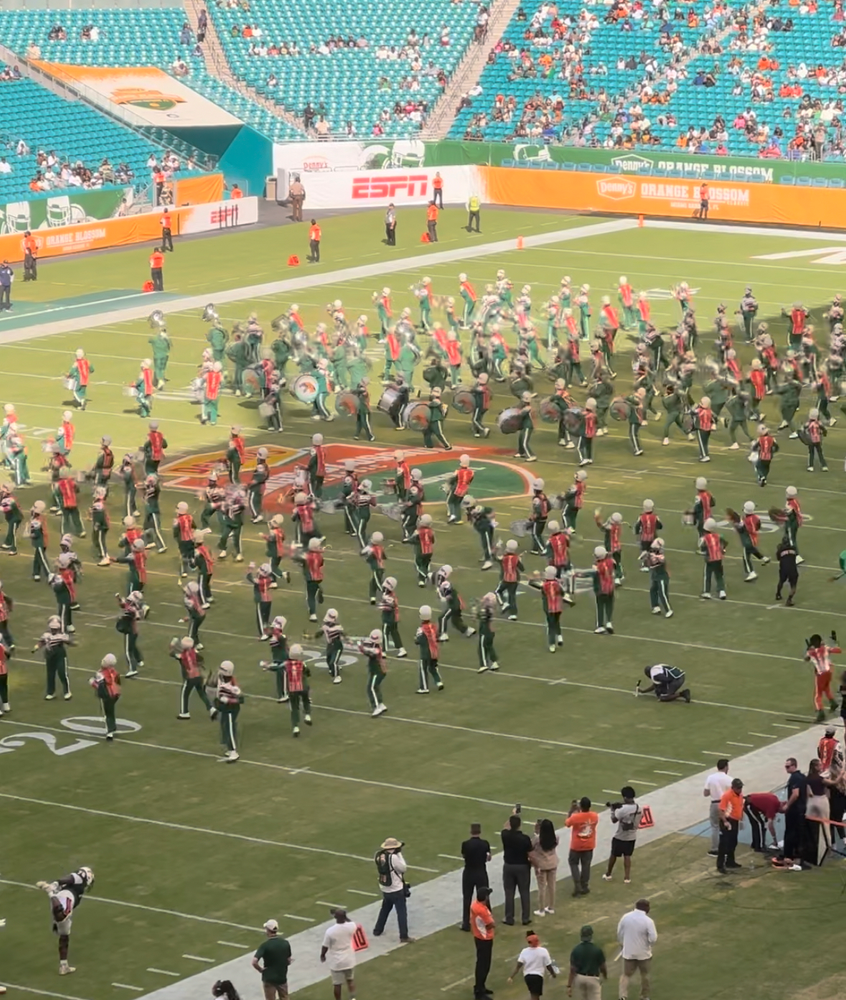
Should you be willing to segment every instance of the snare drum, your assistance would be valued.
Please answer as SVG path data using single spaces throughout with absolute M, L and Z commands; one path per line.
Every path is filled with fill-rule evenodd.
M 529 528 L 529 522 L 525 519 L 521 520 L 512 521 L 509 528 L 511 534 L 519 538 L 527 535 Z
M 289 390 L 292 396 L 301 402 L 307 404 L 312 404 L 318 396 L 318 387 L 316 379 L 311 374 L 305 373 L 301 373 L 291 382 Z
M 392 504 L 384 504 L 378 505 L 376 509 L 394 521 L 399 521 L 402 519 L 403 511 L 403 506 L 397 502 Z
M 400 396 L 399 392 L 396 388 L 388 387 L 383 390 L 382 395 L 377 405 L 377 409 L 385 413 L 390 414 L 392 410 L 395 406 Z
M 692 526 L 695 522 L 695 516 L 693 511 L 689 509 L 682 512 L 682 524 L 686 526 Z
M 505 434 L 510 434 L 517 433 L 522 423 L 522 411 L 516 407 L 512 407 L 504 410 L 497 416 L 497 424 L 500 431 Z
M 267 419 L 271 418 L 275 412 L 275 407 L 273 404 L 263 402 L 259 404 L 258 410 L 261 417 Z
M 420 432 L 427 430 L 429 427 L 429 406 L 425 402 L 418 401 L 408 403 L 403 409 L 402 414 L 402 422 L 405 427 L 412 430 Z
M 618 421 L 627 421 L 629 418 L 630 406 L 625 399 L 618 397 L 613 400 L 609 408 L 609 412 L 612 418 Z
M 336 395 L 335 406 L 336 411 L 340 416 L 349 417 L 354 417 L 358 409 L 358 399 L 356 395 L 349 391 L 341 391 Z
M 753 464 L 757 464 L 758 460 L 759 460 L 757 451 L 751 451 L 747 456 L 747 461 Z
M 558 423 L 561 415 L 560 409 L 554 400 L 554 396 L 544 398 L 540 403 L 539 408 L 540 419 L 546 423 Z
M 466 389 L 456 389 L 453 394 L 452 405 L 458 412 L 467 415 L 472 413 L 475 408 L 475 399 L 473 393 Z
M 384 479 L 382 482 L 382 490 L 383 494 L 397 495 L 398 493 L 396 479 Z
M 191 380 L 190 388 L 195 401 L 202 401 L 205 395 L 204 390 L 203 379 L 199 377 Z
M 584 411 L 579 407 L 571 407 L 564 413 L 564 421 L 566 429 L 573 434 L 580 433 L 584 426 Z
M 123 395 L 127 397 L 133 398 L 137 398 L 138 394 L 137 388 L 133 385 L 129 386 L 123 386 Z
M 687 434 L 691 434 L 694 429 L 694 418 L 692 412 L 687 411 L 681 415 L 680 420 L 683 431 Z
M 72 378 L 65 378 L 65 388 L 73 393 L 77 390 L 78 386 L 76 379 Z

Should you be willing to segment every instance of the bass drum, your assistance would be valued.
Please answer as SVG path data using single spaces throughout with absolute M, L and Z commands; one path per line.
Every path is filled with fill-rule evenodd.
M 559 406 L 554 402 L 554 397 L 550 396 L 545 398 L 540 402 L 539 409 L 540 418 L 543 422 L 553 424 L 558 423 L 561 413 Z
M 628 421 L 630 410 L 630 405 L 625 399 L 618 397 L 613 400 L 609 408 L 609 412 L 612 418 L 618 421 Z
M 316 378 L 312 375 L 307 373 L 301 373 L 291 382 L 289 392 L 299 401 L 306 404 L 312 404 L 315 400 L 318 394 L 318 387 Z
M 564 419 L 565 426 L 568 431 L 573 434 L 581 432 L 584 425 L 584 411 L 579 407 L 571 407 L 565 412 Z
M 357 396 L 353 393 L 348 391 L 341 391 L 336 395 L 335 405 L 336 411 L 340 416 L 349 417 L 353 417 L 357 414 L 358 402 Z
M 265 383 L 264 374 L 261 365 L 254 365 L 245 369 L 242 376 L 242 388 L 246 396 L 260 396 L 264 394 L 264 387 Z
M 402 411 L 402 423 L 409 429 L 421 432 L 429 429 L 429 405 L 420 401 L 416 401 L 407 404 Z
M 471 414 L 475 407 L 475 399 L 473 393 L 467 389 L 459 388 L 454 391 L 452 401 L 453 408 L 460 413 L 467 415 Z
M 516 433 L 520 428 L 522 421 L 522 413 L 520 409 L 515 407 L 511 407 L 501 412 L 497 418 L 497 424 L 500 431 L 505 434 L 511 434 Z
M 682 414 L 680 418 L 682 427 L 685 433 L 688 434 L 692 433 L 694 428 L 694 418 L 692 412 L 688 411 Z
M 396 388 L 388 387 L 384 389 L 377 405 L 377 409 L 389 415 L 396 404 L 400 394 Z

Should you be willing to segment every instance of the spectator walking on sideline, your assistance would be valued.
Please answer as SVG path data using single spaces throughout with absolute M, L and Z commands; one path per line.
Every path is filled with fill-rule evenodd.
M 554 914 L 557 874 L 559 860 L 557 851 L 559 840 L 551 819 L 542 819 L 536 824 L 535 833 L 532 839 L 533 847 L 530 860 L 535 870 L 538 889 L 538 908 L 534 911 L 535 915 L 543 917 L 547 914 Z
M 572 829 L 568 860 L 573 881 L 573 890 L 572 895 L 576 897 L 589 894 L 590 873 L 593 854 L 596 846 L 596 833 L 599 817 L 591 808 L 591 800 L 584 796 L 578 803 L 573 799 L 569 813 L 564 825 Z
M 650 903 L 645 899 L 638 899 L 633 910 L 623 916 L 619 922 L 617 930 L 617 939 L 621 947 L 623 970 L 619 982 L 619 1000 L 628 1000 L 628 987 L 630 979 L 636 971 L 640 971 L 641 983 L 641 998 L 648 998 L 650 990 L 650 971 L 653 945 L 657 942 L 657 931 L 654 921 L 649 917 Z
M 557 970 L 547 949 L 541 946 L 538 936 L 534 932 L 529 932 L 526 939 L 527 945 L 518 955 L 517 962 L 507 982 L 511 983 L 516 975 L 522 970 L 524 981 L 529 993 L 531 1000 L 538 1000 L 543 995 L 544 979 L 546 971 L 555 979 L 557 975 Z
M 478 888 L 476 900 L 472 904 L 470 910 L 471 927 L 474 938 L 475 950 L 474 1000 L 486 1000 L 491 993 L 486 986 L 486 980 L 491 968 L 493 943 L 495 931 L 495 922 L 489 906 L 489 900 L 492 890 L 486 886 Z
M 444 209 L 443 196 L 443 179 L 437 170 L 432 182 L 433 194 L 432 203 L 436 205 L 441 209 Z
M 392 202 L 387 208 L 385 216 L 385 222 L 386 244 L 389 246 L 396 246 L 396 236 L 397 216 L 394 204 Z
M 480 217 L 481 201 L 478 194 L 473 193 L 469 197 L 467 201 L 468 220 L 467 231 L 469 233 L 474 231 L 474 222 L 475 224 L 475 232 L 480 234 Z
M 486 865 L 491 859 L 491 851 L 489 842 L 481 837 L 481 824 L 475 823 L 470 826 L 470 838 L 464 841 L 461 846 L 461 854 L 464 860 L 464 868 L 462 874 L 462 889 L 463 899 L 461 929 L 465 931 L 471 931 L 470 914 L 474 891 L 488 886 L 489 882 Z
M 710 798 L 710 808 L 709 819 L 711 830 L 711 845 L 709 855 L 716 857 L 718 852 L 720 832 L 719 805 L 722 795 L 731 787 L 731 779 L 728 773 L 729 765 L 729 759 L 722 758 L 717 761 L 717 771 L 707 777 L 702 796 Z
M 350 920 L 343 908 L 331 910 L 336 922 L 326 929 L 321 949 L 320 962 L 327 962 L 332 981 L 335 1000 L 341 1000 L 343 984 L 346 982 L 350 998 L 354 998 L 355 993 L 354 970 L 356 961 L 353 941 L 359 926 L 356 922 Z
M 433 199 L 428 203 L 427 210 L 427 230 L 429 242 L 433 243 L 438 242 L 437 231 L 438 209 Z
M 593 942 L 593 928 L 588 924 L 581 928 L 580 943 L 573 948 L 570 957 L 570 968 L 567 986 L 569 996 L 573 995 L 574 986 L 578 1000 L 601 1000 L 602 981 L 608 978 L 606 959 L 603 950 Z
M 299 222 L 303 221 L 302 210 L 306 194 L 305 188 L 301 182 L 300 174 L 294 174 L 293 179 L 289 186 L 288 197 L 292 210 L 292 220 Z
M 321 230 L 315 219 L 311 219 L 309 234 L 309 241 L 310 253 L 309 260 L 314 263 L 320 262 L 320 254 Z
M 374 859 L 377 867 L 380 888 L 382 892 L 382 904 L 373 932 L 373 936 L 381 936 L 384 931 L 387 920 L 392 910 L 396 910 L 400 941 L 405 944 L 413 940 L 409 937 L 407 915 L 407 898 L 411 893 L 405 883 L 404 874 L 408 868 L 401 852 L 403 844 L 394 838 L 388 838 L 382 844 Z
M 12 305 L 10 299 L 11 287 L 14 277 L 14 273 L 7 260 L 4 260 L 0 268 L 0 311 L 5 310 L 12 310 Z
M 287 986 L 288 968 L 292 960 L 292 950 L 288 941 L 278 933 L 278 922 L 274 919 L 269 919 L 263 925 L 267 939 L 259 946 L 252 960 L 252 966 L 261 974 L 263 991 L 265 1000 L 287 1000 L 288 994 Z
M 746 796 L 744 809 L 744 813 L 750 822 L 752 846 L 752 850 L 759 853 L 767 852 L 766 831 L 769 830 L 773 848 L 778 849 L 777 837 L 775 826 L 775 817 L 780 811 L 782 802 L 775 793 L 753 793 Z
M 732 779 L 731 786 L 722 796 L 719 806 L 719 813 L 721 828 L 716 865 L 717 871 L 723 874 L 727 874 L 729 870 L 738 870 L 743 867 L 735 861 L 735 853 L 744 810 L 743 783 L 740 779 Z
M 606 872 L 602 875 L 604 881 L 610 881 L 617 858 L 622 857 L 624 868 L 624 884 L 631 883 L 631 861 L 642 814 L 642 810 L 635 800 L 635 790 L 630 786 L 626 786 L 621 789 L 622 803 L 614 803 L 611 807 L 611 821 L 617 824 L 617 829 L 612 837 L 611 851 Z
M 514 924 L 514 899 L 516 890 L 520 896 L 523 926 L 531 923 L 530 894 L 531 864 L 529 857 L 532 847 L 532 841 L 521 829 L 521 818 L 515 808 L 501 832 L 501 838 L 503 846 L 503 865 L 502 874 L 505 897 L 504 923 L 509 926 Z

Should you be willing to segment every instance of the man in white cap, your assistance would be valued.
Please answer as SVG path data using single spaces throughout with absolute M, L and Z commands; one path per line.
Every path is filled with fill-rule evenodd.
M 251 965 L 261 974 L 263 993 L 266 1000 L 287 1000 L 288 994 L 287 982 L 288 968 L 292 961 L 292 950 L 289 942 L 279 934 L 278 922 L 274 919 L 269 919 L 263 925 L 267 937 L 255 952 Z

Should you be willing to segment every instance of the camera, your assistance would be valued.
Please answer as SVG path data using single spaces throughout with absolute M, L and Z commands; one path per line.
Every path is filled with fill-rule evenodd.
M 605 802 L 606 808 L 608 808 L 614 811 L 622 808 L 622 802 Z

